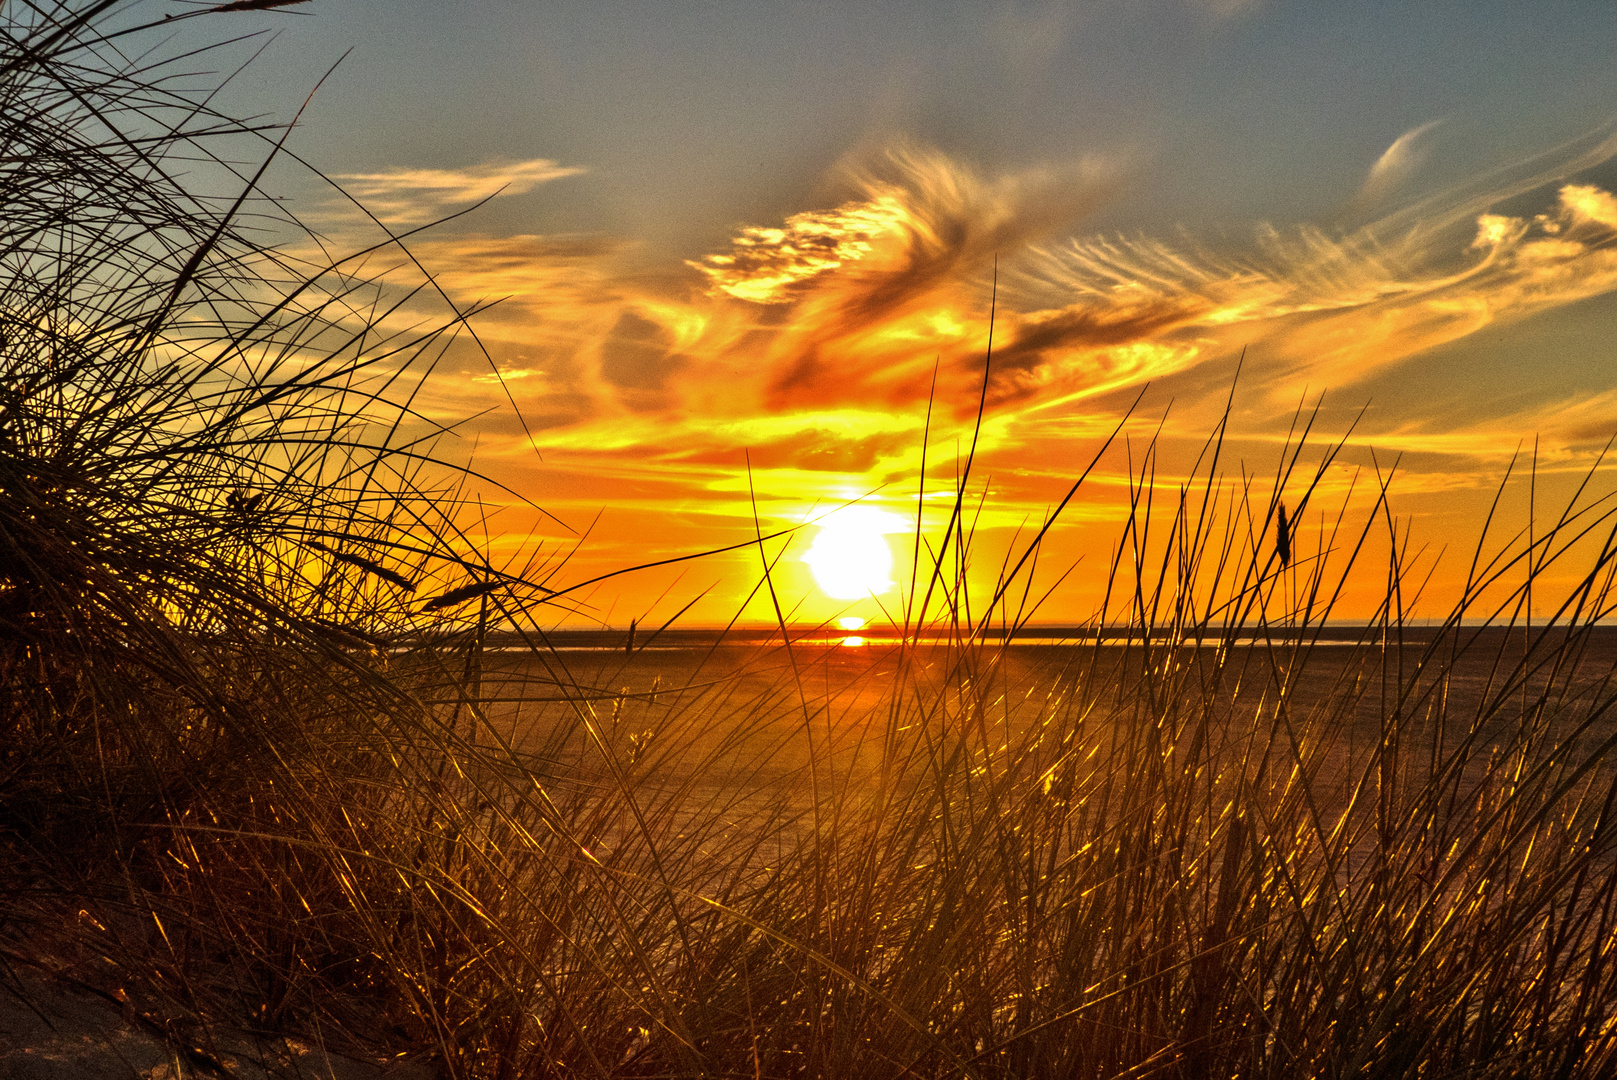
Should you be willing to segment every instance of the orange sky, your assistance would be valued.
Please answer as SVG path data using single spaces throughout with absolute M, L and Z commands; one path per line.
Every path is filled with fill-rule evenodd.
M 1373 504 L 1375 468 L 1398 467 L 1391 506 L 1411 527 L 1412 545 L 1469 551 L 1490 495 L 1516 450 L 1536 451 L 1540 504 L 1564 495 L 1617 425 L 1617 391 L 1566 399 L 1521 392 L 1549 357 L 1531 335 L 1617 287 L 1617 198 L 1587 177 L 1617 154 L 1617 139 L 1605 131 L 1350 227 L 1261 229 L 1245 244 L 1177 235 L 1087 236 L 1071 227 L 1130 180 L 1130 162 L 1094 157 L 1065 166 L 992 173 L 904 140 L 843 160 L 821 205 L 740 228 L 729 243 L 698 258 L 648 268 L 629 242 L 596 235 L 425 234 L 411 248 L 459 305 L 500 300 L 473 321 L 488 358 L 463 337 L 441 363 L 420 402 L 434 418 L 461 422 L 461 442 L 446 447 L 564 522 L 572 532 L 491 488 L 490 545 L 561 587 L 619 568 L 725 546 L 806 523 L 851 500 L 887 513 L 897 582 L 908 582 L 924 437 L 929 439 L 926 528 L 942 528 L 980 399 L 986 398 L 971 482 L 974 580 L 989 590 L 1003 558 L 1038 527 L 1139 395 L 1137 412 L 1045 541 L 1033 597 L 1076 566 L 1036 612 L 1039 622 L 1075 622 L 1093 615 L 1146 445 L 1156 435 L 1155 483 L 1172 492 L 1219 420 L 1243 352 L 1222 471 L 1266 505 L 1298 405 L 1323 404 L 1311 440 L 1324 448 L 1358 425 L 1321 485 L 1301 530 L 1317 531 L 1326 502 L 1360 515 Z M 756 547 L 627 576 L 570 595 L 573 623 L 659 621 L 695 599 L 682 624 L 726 623 L 752 593 L 743 621 L 772 621 Z M 346 176 L 347 187 L 395 225 L 413 225 L 461 199 L 521 192 L 577 173 L 544 159 L 464 171 L 401 169 Z M 820 531 L 814 523 L 766 546 L 781 604 L 808 622 L 850 614 L 877 621 L 902 608 L 902 588 L 857 602 L 827 598 L 801 559 Z M 1520 349 L 1517 378 L 1467 385 L 1465 348 Z M 1373 203 L 1424 131 L 1412 129 L 1369 170 L 1358 200 Z M 1450 556 L 1431 591 L 1440 598 L 1465 561 Z M 1304 480 L 1281 492 L 1295 507 Z M 1338 616 L 1367 615 L 1356 598 Z M 1377 598 L 1378 569 L 1360 592 Z M 992 308 L 993 349 L 984 392 Z
M 1299 552 L 1341 513 L 1344 539 L 1365 521 L 1389 472 L 1391 513 L 1433 615 L 1454 595 L 1500 479 L 1517 462 L 1489 545 L 1502 544 L 1570 496 L 1617 426 L 1617 121 L 1617 7 L 1568 0 L 1299 4 L 1270 0 L 818 0 L 814 3 L 481 0 L 319 0 L 234 16 L 244 52 L 277 37 L 210 101 L 245 115 L 299 119 L 287 146 L 399 230 L 458 215 L 411 237 L 413 255 L 457 306 L 489 306 L 439 359 L 412 406 L 453 431 L 436 450 L 478 468 L 487 517 L 461 523 L 498 558 L 561 589 L 625 567 L 741 544 L 735 551 L 613 578 L 569 593 L 546 614 L 576 625 L 680 618 L 689 626 L 775 619 L 760 568 L 771 561 L 776 598 L 792 619 L 880 618 L 903 605 L 924 459 L 923 552 L 936 549 L 972 439 L 970 577 L 979 603 L 1110 435 L 1119 434 L 1046 537 L 1027 596 L 1042 623 L 1088 620 L 1105 594 L 1136 477 L 1149 473 L 1168 508 L 1215 429 L 1223 433 L 1220 475 L 1255 511 L 1228 534 L 1265 557 L 1264 515 L 1276 497 L 1297 513 L 1314 462 L 1344 437 L 1301 517 Z M 333 252 L 361 250 L 379 237 L 352 204 L 286 166 L 269 184 Z M 838 547 L 886 543 L 896 587 L 862 601 L 830 598 L 801 556 Z M 1368 539 L 1337 617 L 1364 618 L 1385 594 L 1386 523 Z M 445 313 L 428 288 L 387 317 L 390 328 L 433 326 Z M 421 283 L 416 264 L 385 248 L 368 261 L 401 291 Z M 1299 466 L 1276 488 L 1300 408 L 1314 419 Z M 854 499 L 862 508 L 827 534 L 823 514 Z M 1581 495 L 1585 506 L 1612 485 L 1604 469 Z M 1170 535 L 1156 510 L 1148 550 Z M 198 25 L 176 21 L 176 49 Z M 761 552 L 748 539 L 785 530 Z

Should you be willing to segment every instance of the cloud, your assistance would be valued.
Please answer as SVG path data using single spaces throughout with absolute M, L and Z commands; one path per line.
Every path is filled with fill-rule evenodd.
M 1231 20 L 1242 17 L 1256 10 L 1261 4 L 1263 0 L 1187 0 L 1191 5 L 1217 21 Z
M 1038 254 L 1013 282 L 1028 354 L 1018 362 L 1026 369 L 1048 368 L 1073 347 L 1103 344 L 1099 335 L 1115 333 L 1158 345 L 1200 345 L 1202 355 L 1251 345 L 1267 367 L 1256 372 L 1278 396 L 1291 395 L 1298 380 L 1339 388 L 1427 349 L 1476 332 L 1617 289 L 1617 198 L 1594 185 L 1556 182 L 1571 169 L 1547 166 L 1532 176 L 1505 176 L 1493 189 L 1446 192 L 1344 235 L 1317 228 L 1262 229 L 1246 252 L 1214 251 L 1183 236 L 1178 244 L 1144 238 L 1076 240 Z M 1530 217 L 1496 213 L 1492 207 L 1539 191 L 1544 211 Z M 1575 157 L 1572 164 L 1586 168 L 1614 156 L 1617 142 L 1606 138 Z
M 1046 239 L 1115 189 L 1121 171 L 1101 165 L 1023 171 L 990 178 L 934 152 L 901 147 L 849 175 L 863 197 L 739 233 L 728 250 L 693 263 L 707 283 L 698 336 L 681 353 L 684 401 L 702 411 L 814 409 L 873 403 L 902 409 L 935 394 L 957 412 L 973 409 L 988 344 L 989 279 L 998 263 L 998 292 L 988 399 L 997 409 L 1040 409 L 1174 374 L 1247 346 L 1260 346 L 1262 375 L 1276 393 L 1289 395 L 1296 380 L 1341 386 L 1440 343 L 1617 288 L 1612 242 L 1617 200 L 1595 186 L 1554 181 L 1611 157 L 1617 141 L 1596 139 L 1428 199 L 1344 234 L 1317 227 L 1260 228 L 1246 250 L 1210 247 L 1190 237 Z M 1426 125 L 1401 137 L 1377 168 L 1382 183 L 1409 166 Z M 1537 190 L 1548 203 L 1543 213 L 1521 218 L 1491 212 L 1494 206 Z
M 1351 210 L 1361 211 L 1375 206 L 1384 200 L 1391 191 L 1405 182 L 1425 161 L 1428 152 L 1423 142 L 1425 135 L 1441 123 L 1441 119 L 1429 121 L 1400 135 L 1372 166 L 1365 181 L 1349 205 Z
M 506 380 L 499 386 L 468 334 L 449 343 L 416 407 L 435 420 L 475 419 L 456 429 L 485 472 L 575 523 L 605 507 L 623 544 L 607 553 L 620 564 L 753 537 L 753 512 L 780 524 L 875 491 L 871 505 L 910 515 L 924 458 L 929 492 L 946 495 L 975 436 L 973 483 L 990 489 L 978 529 L 1011 531 L 1041 519 L 1120 421 L 1118 401 L 1150 382 L 1159 388 L 1113 448 L 1119 455 L 1162 433 L 1153 476 L 1175 484 L 1226 404 L 1235 356 L 1248 351 L 1223 461 L 1231 473 L 1279 455 L 1296 402 L 1331 387 L 1332 406 L 1313 433 L 1344 430 L 1370 390 L 1352 384 L 1445 343 L 1617 289 L 1617 200 L 1599 166 L 1617 157 L 1617 137 L 1602 133 L 1410 203 L 1358 226 L 1258 226 L 1246 237 L 1085 235 L 1083 216 L 1135 180 L 1119 161 L 1083 160 L 992 172 L 908 143 L 845 162 L 825 184 L 836 196 L 775 221 L 748 222 L 710 251 L 651 268 L 631 236 L 424 234 L 411 248 L 461 307 L 498 301 L 472 324 Z M 1542 432 L 1540 461 L 1571 473 L 1617 422 L 1617 392 L 1566 398 L 1574 379 L 1457 389 L 1442 403 L 1382 395 L 1321 490 L 1347 492 L 1355 466 L 1402 457 L 1399 493 L 1425 493 L 1412 505 L 1458 531 L 1520 440 Z M 1126 509 L 1129 490 L 1117 460 L 1106 460 L 1066 511 L 1075 555 Z M 479 195 L 497 180 L 488 169 L 478 175 L 389 173 L 367 177 L 379 193 L 416 207 Z M 1419 156 L 1427 126 L 1395 141 L 1366 181 L 1392 186 Z M 390 309 L 384 329 L 405 337 L 428 322 L 429 289 Z M 988 357 L 985 422 L 974 431 Z M 1450 350 L 1441 361 L 1460 371 L 1466 356 Z
M 788 217 L 783 228 L 747 227 L 732 242 L 732 252 L 708 255 L 703 261 L 688 263 L 710 279 L 713 291 L 757 303 L 785 303 L 794 300 L 801 287 L 816 277 L 871 254 L 878 240 L 901 230 L 906 207 L 890 192 L 869 200 L 852 202 L 828 211 L 810 211 Z
M 482 374 L 470 374 L 471 381 L 475 383 L 498 385 L 517 381 L 535 376 L 544 376 L 544 371 L 528 368 L 510 368 Z
M 505 298 L 475 324 L 509 381 L 503 390 L 485 379 L 469 351 L 450 358 L 466 377 L 437 384 L 440 414 L 466 416 L 499 406 L 507 389 L 523 407 L 529 425 L 483 423 L 479 454 L 515 462 L 532 431 L 547 463 L 568 463 L 651 504 L 675 491 L 720 502 L 744 493 L 747 450 L 759 489 L 822 497 L 913 477 L 930 402 L 935 451 L 952 461 L 952 432 L 976 410 L 993 326 L 982 450 L 1020 492 L 1035 492 L 1075 445 L 1087 444 L 1112 421 L 1104 395 L 1172 378 L 1181 419 L 1227 391 L 1228 368 L 1214 363 L 1249 350 L 1244 382 L 1254 425 L 1294 405 L 1304 387 L 1340 389 L 1439 344 L 1617 288 L 1617 197 L 1580 174 L 1617 154 L 1617 140 L 1597 137 L 1411 204 L 1356 229 L 1258 227 L 1247 244 L 1203 241 L 1184 231 L 1159 237 L 1070 236 L 1081 217 L 1128 181 L 1116 162 L 1084 161 L 987 174 L 933 150 L 904 144 L 841 167 L 842 197 L 774 223 L 748 224 L 717 250 L 653 276 L 621 259 L 629 240 L 578 236 L 447 236 L 414 247 L 461 304 Z M 1551 441 L 1583 441 L 1611 415 L 1609 400 L 1553 415 L 1521 409 L 1424 429 L 1418 402 L 1388 402 L 1376 427 L 1395 445 L 1492 466 L 1510 430 L 1538 423 Z
M 523 161 L 494 161 L 461 169 L 441 169 L 396 167 L 377 172 L 338 174 L 334 179 L 378 217 L 390 223 L 411 224 L 428 222 L 467 205 L 501 194 L 520 195 L 551 181 L 584 173 L 584 168 L 563 166 L 552 160 L 542 158 Z
M 1579 474 L 1588 467 L 1588 451 L 1603 446 L 1617 434 L 1617 390 L 1540 400 L 1482 420 L 1437 428 L 1418 417 L 1408 417 L 1396 424 L 1355 437 L 1352 443 L 1390 454 L 1434 455 L 1448 459 L 1425 471 L 1439 474 L 1454 473 L 1465 483 L 1494 483 L 1510 458 L 1533 453 L 1536 444 L 1540 471 L 1570 471 Z
M 708 281 L 708 297 L 722 301 L 708 310 L 702 342 L 694 350 L 733 368 L 729 354 L 736 347 L 751 352 L 742 381 L 725 380 L 725 397 L 745 408 L 809 408 L 856 402 L 912 403 L 927 397 L 933 356 L 943 355 L 944 400 L 964 400 L 953 392 L 973 379 L 967 354 L 979 356 L 986 343 L 980 303 L 988 293 L 981 276 L 1001 253 L 1011 256 L 1098 206 L 1119 183 L 1121 169 L 1099 160 L 1028 169 L 989 178 L 932 150 L 901 144 L 872 160 L 848 165 L 842 179 L 861 195 L 828 211 L 795 215 L 780 229 L 746 229 L 726 251 L 694 264 Z M 783 309 L 777 316 L 758 310 L 764 303 Z M 699 379 L 708 368 L 699 363 L 694 369 Z
M 1471 440 L 1476 444 L 1454 451 L 1479 457 L 1507 455 L 1521 442 L 1530 447 L 1536 436 L 1542 455 L 1565 458 L 1569 447 L 1603 445 L 1617 435 L 1617 389 L 1532 402 L 1507 414 L 1434 435 L 1410 431 L 1409 438 Z
M 1115 165 L 1097 160 L 1018 171 L 990 179 L 933 150 L 900 143 L 868 161 L 844 165 L 842 182 L 857 189 L 861 196 L 830 210 L 793 215 L 782 228 L 747 227 L 732 242 L 732 250 L 692 263 L 712 281 L 714 289 L 738 298 L 766 303 L 838 295 L 848 316 L 878 318 L 952 275 L 974 270 L 997 252 L 1011 252 L 1094 209 L 1114 190 L 1121 176 Z M 812 283 L 819 277 L 822 287 L 817 293 L 792 287 Z M 838 268 L 845 272 L 832 280 L 823 276 Z

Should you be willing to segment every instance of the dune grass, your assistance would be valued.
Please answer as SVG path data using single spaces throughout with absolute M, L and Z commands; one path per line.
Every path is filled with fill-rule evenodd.
M 643 657 L 588 664 L 546 645 L 558 596 L 482 560 L 457 527 L 477 507 L 410 400 L 463 314 L 400 332 L 387 288 L 263 239 L 296 234 L 233 155 L 251 139 L 270 157 L 281 132 L 213 114 L 206 95 L 172 88 L 172 63 L 133 49 L 124 5 L 62 3 L 8 8 L 0 59 L 6 146 L 0 165 L 0 924 L 8 963 L 41 963 L 129 1001 L 208 1069 L 210 1025 L 318 1039 L 356 1053 L 406 1054 L 452 1077 L 1610 1076 L 1617 1068 L 1614 656 L 1601 628 L 1613 604 L 1614 502 L 1592 479 L 1557 518 L 1505 539 L 1483 529 L 1463 598 L 1432 625 L 1415 623 L 1421 574 L 1379 488 L 1370 515 L 1321 508 L 1336 446 L 1289 442 L 1272 478 L 1230 480 L 1216 431 L 1192 475 L 1160 484 L 1147 446 L 1115 551 L 1107 603 L 1079 643 L 1046 652 L 1006 641 L 1037 614 L 1037 536 L 1010 551 L 990 592 L 973 592 L 969 469 L 937 548 L 924 543 L 892 650 L 864 655 L 783 639 L 755 650 L 718 645 L 670 682 L 646 683 Z M 1328 628 L 1345 582 L 1365 573 L 1385 581 L 1384 604 L 1356 642 Z M 489 625 L 526 651 L 486 652 Z

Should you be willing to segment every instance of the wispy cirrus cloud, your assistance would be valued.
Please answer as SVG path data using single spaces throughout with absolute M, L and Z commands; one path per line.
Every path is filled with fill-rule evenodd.
M 1017 280 L 1015 301 L 1027 316 L 1006 350 L 1014 353 L 1023 340 L 1032 347 L 1020 367 L 1046 370 L 1097 328 L 1121 323 L 1139 342 L 1183 344 L 1201 356 L 1246 345 L 1259 357 L 1259 381 L 1280 397 L 1289 396 L 1298 382 L 1341 387 L 1438 345 L 1617 289 L 1617 198 L 1595 185 L 1563 182 L 1563 178 L 1617 156 L 1617 138 L 1605 138 L 1567 158 L 1539 163 L 1539 169 L 1440 195 L 1343 235 L 1307 225 L 1289 230 L 1262 229 L 1246 251 L 1213 250 L 1185 237 L 1174 243 L 1145 238 L 1076 240 L 1037 253 Z M 1492 212 L 1501 202 L 1530 199 L 1536 191 L 1543 211 L 1526 216 Z M 1032 339 L 1034 326 L 1057 330 Z
M 1617 138 L 1600 135 L 1385 212 L 1426 154 L 1435 121 L 1399 135 L 1364 176 L 1352 220 L 1253 228 L 1248 237 L 1199 235 L 1191 229 L 1127 236 L 1085 233 L 1084 216 L 1142 179 L 1138 163 L 1100 158 L 988 171 L 924 146 L 900 143 L 852 157 L 821 185 L 834 196 L 775 221 L 749 221 L 724 241 L 655 266 L 633 236 L 424 233 L 411 238 L 411 251 L 461 310 L 480 308 L 471 325 L 433 338 L 435 370 L 413 407 L 459 436 L 484 473 L 576 524 L 601 510 L 632 517 L 617 565 L 753 537 L 753 513 L 784 522 L 871 492 L 890 511 L 911 513 L 923 465 L 932 492 L 948 487 L 974 446 L 974 482 L 992 486 L 981 528 L 1037 523 L 1121 420 L 1119 404 L 1148 382 L 1158 387 L 1127 432 L 1171 444 L 1159 474 L 1172 484 L 1177 449 L 1196 448 L 1224 407 L 1237 357 L 1247 350 L 1227 462 L 1273 461 L 1295 403 L 1325 387 L 1352 404 L 1319 425 L 1345 431 L 1358 407 L 1437 347 L 1617 290 L 1617 198 L 1609 188 Z M 1330 482 L 1348 491 L 1354 464 L 1400 462 L 1400 490 L 1433 496 L 1418 509 L 1463 529 L 1466 492 L 1485 490 L 1519 445 L 1540 434 L 1539 461 L 1571 474 L 1617 425 L 1617 392 L 1569 394 L 1593 376 L 1537 385 L 1547 358 L 1530 357 L 1509 387 L 1457 388 L 1469 405 L 1384 393 L 1357 429 Z M 500 191 L 514 194 L 584 172 L 548 158 L 453 169 L 395 168 L 342 176 L 350 190 L 392 224 L 421 224 Z M 1129 494 L 1117 461 L 1106 461 L 1065 517 L 1104 522 Z M 382 328 L 407 341 L 439 324 L 430 287 L 389 308 Z M 416 265 L 384 246 L 369 257 L 412 274 Z M 348 240 L 358 222 L 334 218 L 329 232 Z M 988 408 L 979 431 L 973 415 L 984 390 Z M 1458 369 L 1471 353 L 1439 353 Z
M 712 358 L 722 366 L 730 349 L 743 346 L 754 355 L 742 387 L 730 380 L 725 397 L 748 408 L 791 409 L 878 402 L 888 406 L 907 406 L 928 395 L 933 358 L 942 356 L 941 400 L 966 400 L 971 394 L 956 395 L 973 377 L 964 358 L 985 344 L 983 275 L 1002 254 L 1009 258 L 1100 205 L 1122 181 L 1118 165 L 1098 159 L 986 177 L 934 151 L 902 144 L 846 170 L 843 181 L 861 194 L 828 212 L 794 217 L 780 230 L 746 230 L 728 251 L 695 264 L 709 282 L 703 339 L 689 350 L 697 359 L 688 388 L 702 397 L 703 359 Z M 762 319 L 759 304 L 782 308 L 780 315 Z
M 1360 211 L 1371 208 L 1382 202 L 1391 192 L 1408 180 L 1427 158 L 1426 136 L 1443 122 L 1439 119 L 1426 122 L 1400 135 L 1373 164 L 1364 182 L 1350 204 L 1350 209 Z
M 585 173 L 582 167 L 564 166 L 551 159 L 538 158 L 519 161 L 494 161 L 458 169 L 396 167 L 374 172 L 337 174 L 335 178 L 345 190 L 385 222 L 418 225 L 499 194 L 521 195 L 544 183 Z
M 986 175 L 938 152 L 904 144 L 845 168 L 843 198 L 776 223 L 744 227 L 722 248 L 659 277 L 623 268 L 620 242 L 601 237 L 451 236 L 414 245 L 444 287 L 462 303 L 508 297 L 475 324 L 502 370 L 521 375 L 497 387 L 472 355 L 437 389 L 446 415 L 476 413 L 511 393 L 527 413 L 527 428 L 510 425 L 483 443 L 482 454 L 525 453 L 530 433 L 549 463 L 570 461 L 654 500 L 678 490 L 731 499 L 749 454 L 760 487 L 825 497 L 903 480 L 917 470 L 930 400 L 936 424 L 965 419 L 976 407 L 993 330 L 981 451 L 1018 463 L 1003 476 L 1041 477 L 1104 426 L 1103 394 L 1172 378 L 1181 392 L 1218 384 L 1221 404 L 1231 360 L 1248 350 L 1244 387 L 1255 417 L 1291 407 L 1304 387 L 1342 389 L 1441 344 L 1617 289 L 1617 197 L 1582 174 L 1617 155 L 1617 139 L 1599 137 L 1430 197 L 1358 228 L 1259 228 L 1245 245 L 1201 241 L 1188 231 L 1163 237 L 1069 236 L 1074 224 L 1128 180 L 1120 165 L 1099 160 Z M 1533 424 L 1559 446 L 1587 443 L 1612 411 L 1604 399 L 1545 411 L 1513 404 L 1434 427 L 1415 401 L 1389 403 L 1373 425 L 1393 447 L 1497 469 L 1500 450 Z
M 782 227 L 747 226 L 732 240 L 730 252 L 709 254 L 702 260 L 687 263 L 709 279 L 712 291 L 747 301 L 768 304 L 792 302 L 813 279 L 871 254 L 880 238 L 901 231 L 908 216 L 906 206 L 896 193 L 886 192 L 868 200 L 848 203 L 829 210 L 804 212 L 788 217 Z
M 908 151 L 888 156 L 886 172 L 861 174 L 866 198 L 789 219 L 783 227 L 745 229 L 729 251 L 695 264 L 707 280 L 702 340 L 688 349 L 690 402 L 702 402 L 711 370 L 725 367 L 739 347 L 750 353 L 744 375 L 723 380 L 723 401 L 747 410 L 831 407 L 876 402 L 899 408 L 928 396 L 936 359 L 941 399 L 971 407 L 987 346 L 987 276 L 998 258 L 1000 280 L 989 396 L 997 408 L 1041 408 L 1179 372 L 1246 346 L 1254 347 L 1266 387 L 1285 397 L 1297 381 L 1341 387 L 1437 345 L 1617 288 L 1617 200 L 1599 187 L 1557 180 L 1613 157 L 1617 140 L 1605 139 L 1434 197 L 1345 234 L 1311 226 L 1260 229 L 1246 250 L 1205 246 L 1186 234 L 1172 239 L 1094 237 L 1049 243 L 1056 222 L 1103 197 L 1112 178 L 1092 169 L 1087 182 L 1037 171 L 989 180 L 938 155 Z M 1493 206 L 1538 192 L 1542 212 L 1523 216 L 1495 213 Z M 1379 174 L 1385 182 L 1409 161 L 1420 128 L 1406 137 Z

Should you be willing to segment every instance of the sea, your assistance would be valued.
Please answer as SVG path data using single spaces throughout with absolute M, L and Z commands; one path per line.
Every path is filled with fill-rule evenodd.
M 1617 732 L 1617 627 L 1518 627 L 1281 627 L 1186 634 L 1051 626 L 984 630 L 971 637 L 805 628 L 784 635 L 777 629 L 566 630 L 490 636 L 473 669 L 485 704 L 476 737 L 509 750 L 559 782 L 606 784 L 624 768 L 645 771 L 638 783 L 799 791 L 822 790 L 827 775 L 846 787 L 866 783 L 894 739 L 966 737 L 981 745 L 1019 746 L 1045 726 L 1078 724 L 1096 745 L 1119 746 L 1118 727 L 1155 726 L 1172 739 L 1200 720 L 1215 728 L 1218 743 L 1248 756 L 1255 739 L 1310 762 L 1324 799 L 1344 798 L 1367 764 L 1392 749 L 1434 771 L 1461 744 L 1473 771 L 1512 753 L 1548 754 L 1562 741 L 1564 758 Z

